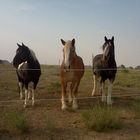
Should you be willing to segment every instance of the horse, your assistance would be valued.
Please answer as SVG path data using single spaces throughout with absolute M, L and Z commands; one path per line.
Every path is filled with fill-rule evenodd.
M 113 82 L 114 82 L 117 70 L 117 68 L 115 58 L 115 52 L 114 41 L 114 37 L 113 35 L 112 39 L 107 39 L 106 35 L 104 38 L 105 42 L 102 47 L 103 51 L 103 54 L 99 54 L 94 57 L 93 60 L 93 71 L 94 87 L 92 92 L 92 96 L 96 94 L 96 90 L 97 82 L 99 79 L 100 77 L 100 82 L 102 98 L 102 102 L 106 102 L 107 100 L 107 105 L 112 104 L 111 98 L 112 88 Z M 108 90 L 107 98 L 105 93 L 104 90 L 105 86 L 105 82 L 108 78 L 109 81 Z
M 64 47 L 63 48 L 63 59 L 62 63 L 60 67 L 60 71 L 61 89 L 61 94 L 62 98 L 61 99 L 62 105 L 61 109 L 64 110 L 68 109 L 67 108 L 66 101 L 65 95 L 66 97 L 66 90 L 69 84 L 70 92 L 68 94 L 69 103 L 72 103 L 72 107 L 74 110 L 78 109 L 78 105 L 77 100 L 78 89 L 80 82 L 81 79 L 84 74 L 84 64 L 82 58 L 76 54 L 75 43 L 75 39 L 72 39 L 72 41 L 68 40 L 69 41 L 63 41 L 65 40 L 61 39 L 61 42 Z
M 27 105 L 27 100 L 31 98 L 29 97 L 32 97 L 32 106 L 34 106 L 35 101 L 35 97 L 34 93 L 36 88 L 41 74 L 41 70 L 39 62 L 34 52 L 22 43 L 22 45 L 21 45 L 17 43 L 18 48 L 17 48 L 15 57 L 13 59 L 13 65 L 16 69 L 16 73 L 17 73 L 19 89 L 20 95 L 20 99 L 23 99 L 23 89 L 25 86 L 25 94 L 24 107 L 28 106 Z M 31 91 L 30 88 L 30 84 L 31 86 Z

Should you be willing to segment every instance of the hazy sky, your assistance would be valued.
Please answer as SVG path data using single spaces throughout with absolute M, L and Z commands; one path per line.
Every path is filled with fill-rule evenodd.
M 16 43 L 20 43 L 23 42 L 31 48 L 35 53 L 41 63 L 50 64 L 59 64 L 59 59 L 62 60 L 62 46 L 60 40 L 62 38 L 65 40 L 70 40 L 74 37 L 76 40 L 76 48 L 77 54 L 83 58 L 85 64 L 91 65 L 92 52 L 95 55 L 102 52 L 101 47 L 104 42 L 104 38 L 105 34 L 108 38 L 115 37 L 115 50 L 117 65 L 123 64 L 127 66 L 133 66 L 140 65 L 140 0 L 0 0 L 0 59 L 5 59 L 11 61 L 15 54 L 17 48 Z

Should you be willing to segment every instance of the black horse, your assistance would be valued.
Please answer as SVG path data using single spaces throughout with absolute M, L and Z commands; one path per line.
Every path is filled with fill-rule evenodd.
M 16 54 L 13 60 L 13 64 L 16 69 L 17 76 L 18 78 L 20 94 L 20 99 L 24 98 L 23 97 L 23 89 L 25 86 L 25 98 L 24 107 L 28 106 L 27 105 L 27 101 L 30 97 L 30 91 L 32 94 L 32 105 L 34 105 L 35 99 L 34 94 L 34 90 L 35 90 L 39 80 L 39 78 L 41 74 L 41 70 L 40 65 L 36 57 L 34 52 L 22 43 L 22 45 L 18 44 L 18 49 L 16 50 Z M 29 90 L 29 83 L 33 83 L 31 85 L 31 90 Z
M 102 100 L 104 103 L 107 99 L 107 104 L 111 104 L 112 103 L 111 99 L 112 87 L 113 82 L 114 82 L 117 70 L 117 68 L 115 58 L 114 40 L 114 37 L 111 38 L 113 39 L 107 39 L 106 35 L 105 38 L 105 44 L 104 42 L 102 49 L 103 47 L 103 54 L 100 54 L 96 55 L 93 59 L 93 73 L 94 83 L 94 87 L 92 92 L 92 96 L 96 94 L 96 86 L 98 78 L 100 78 L 100 84 L 101 88 Z M 108 78 L 109 80 L 108 93 L 107 98 L 106 100 L 106 96 L 104 90 L 105 86 L 105 82 Z

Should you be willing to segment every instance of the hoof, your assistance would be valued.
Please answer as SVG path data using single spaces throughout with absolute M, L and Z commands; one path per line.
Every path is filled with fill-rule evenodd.
M 36 103 L 32 102 L 32 106 L 36 105 L 34 104 Z
M 27 104 L 23 104 L 25 105 L 22 107 L 27 108 Z
M 75 104 L 73 104 L 72 108 L 74 109 L 72 110 L 77 110 L 78 108 L 78 104 L 76 102 Z
M 93 91 L 91 95 L 92 96 L 96 95 L 95 94 L 95 91 Z
M 61 108 L 63 112 L 64 111 L 67 110 L 67 106 L 65 105 L 64 104 Z
M 113 101 L 112 100 L 108 100 L 110 101 L 107 101 L 107 105 L 112 105 Z
M 102 102 L 106 102 L 106 96 L 102 96 Z

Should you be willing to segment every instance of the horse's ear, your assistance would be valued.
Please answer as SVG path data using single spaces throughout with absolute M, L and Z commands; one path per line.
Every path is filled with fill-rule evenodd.
M 22 45 L 23 46 L 25 46 L 23 42 Z
M 20 47 L 21 47 L 21 45 L 17 43 L 17 46 Z
M 114 43 L 114 36 L 112 36 L 112 40 Z
M 72 39 L 72 44 L 74 47 L 75 43 L 75 39 Z
M 104 37 L 105 41 L 106 43 L 107 41 L 108 40 L 106 36 Z
M 61 43 L 64 45 L 67 43 L 62 39 L 61 38 Z

